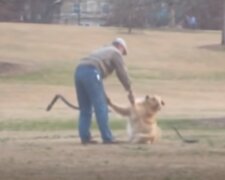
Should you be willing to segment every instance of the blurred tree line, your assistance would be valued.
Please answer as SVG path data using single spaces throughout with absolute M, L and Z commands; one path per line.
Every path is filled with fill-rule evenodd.
M 223 37 L 222 43 L 225 44 L 225 0 L 109 0 L 110 4 L 112 4 L 111 15 L 107 23 L 109 25 L 113 25 L 127 27 L 130 33 L 133 28 L 154 27 L 166 26 L 173 27 L 208 29 L 223 29 Z M 0 0 L 0 21 L 17 21 L 39 23 L 52 23 L 56 22 L 56 17 L 60 18 L 60 10 L 63 0 Z
M 187 16 L 194 16 L 198 23 L 198 28 L 205 29 L 221 29 L 222 25 L 223 9 L 223 5 L 224 0 L 110 0 L 109 2 L 113 4 L 112 15 L 109 23 L 112 24 L 124 26 L 132 26 L 136 27 L 151 26 L 166 26 L 168 25 L 172 26 L 184 24 Z M 54 19 L 54 15 L 60 14 L 60 7 L 64 0 L 0 0 L 0 21 L 21 21 L 36 22 L 51 23 Z
M 112 16 L 109 23 L 119 26 L 127 27 L 129 32 L 131 32 L 133 28 L 154 27 L 158 27 L 165 26 L 170 27 L 198 29 L 222 29 L 222 44 L 225 45 L 225 0 L 113 0 Z
M 203 29 L 221 29 L 222 20 L 222 16 L 223 8 L 222 10 L 224 0 L 113 0 L 114 7 L 113 10 L 112 23 L 123 26 L 135 26 L 133 27 L 148 26 L 156 27 L 161 26 L 170 26 L 181 25 L 185 26 L 185 22 L 187 19 L 187 17 L 195 17 L 198 24 L 198 28 Z
M 22 22 L 43 23 L 53 23 L 56 15 L 57 17 L 60 13 L 61 0 L 0 0 L 0 21 L 12 21 L 17 22 L 21 21 Z
M 224 0 L 223 5 L 223 21 L 222 34 L 222 45 L 225 45 L 225 0 Z

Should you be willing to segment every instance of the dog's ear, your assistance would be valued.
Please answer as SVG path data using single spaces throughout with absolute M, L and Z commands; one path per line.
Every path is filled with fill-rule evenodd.
M 162 99 L 161 101 L 161 105 L 164 106 L 165 106 L 165 103 Z
M 149 100 L 150 99 L 149 95 L 146 95 L 145 100 Z

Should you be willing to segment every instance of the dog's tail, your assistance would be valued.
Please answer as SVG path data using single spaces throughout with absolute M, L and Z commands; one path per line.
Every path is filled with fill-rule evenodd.
M 50 111 L 55 103 L 56 103 L 57 100 L 60 99 L 69 107 L 76 110 L 79 110 L 79 107 L 72 104 L 61 95 L 58 94 L 56 95 L 55 96 L 47 107 L 46 110 L 46 111 Z

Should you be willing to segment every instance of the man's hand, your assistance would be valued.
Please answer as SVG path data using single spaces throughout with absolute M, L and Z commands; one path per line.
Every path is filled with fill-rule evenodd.
M 128 98 L 131 104 L 134 105 L 135 104 L 135 100 L 134 97 L 133 92 L 130 90 L 128 94 Z

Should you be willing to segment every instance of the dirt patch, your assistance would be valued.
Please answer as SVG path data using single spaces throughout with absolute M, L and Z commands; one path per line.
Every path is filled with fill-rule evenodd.
M 17 75 L 19 74 L 23 74 L 28 72 L 31 71 L 32 68 L 30 66 L 23 64 L 16 63 L 10 62 L 0 61 L 0 77 Z
M 127 179 L 131 180 L 146 179 L 164 180 L 193 179 L 203 180 L 212 179 L 223 180 L 225 175 L 224 170 L 225 166 L 224 151 L 224 147 L 220 146 L 212 147 L 206 144 L 202 144 L 188 145 L 182 144 L 178 141 L 173 141 L 163 140 L 159 143 L 154 145 L 131 145 L 127 144 L 117 145 L 102 145 L 102 144 L 86 146 L 81 145 L 77 137 L 70 133 L 59 132 L 61 133 L 47 134 L 43 133 L 39 134 L 13 134 L 17 137 L 13 139 L 10 132 L 5 132 L 5 138 L 0 141 L 1 154 L 0 159 L 0 169 L 1 179 L 8 180 L 26 180 L 30 179 L 35 180 L 59 180 L 63 179 L 70 180 L 77 180 L 81 179 L 88 180 L 111 180 L 115 179 L 122 180 Z

